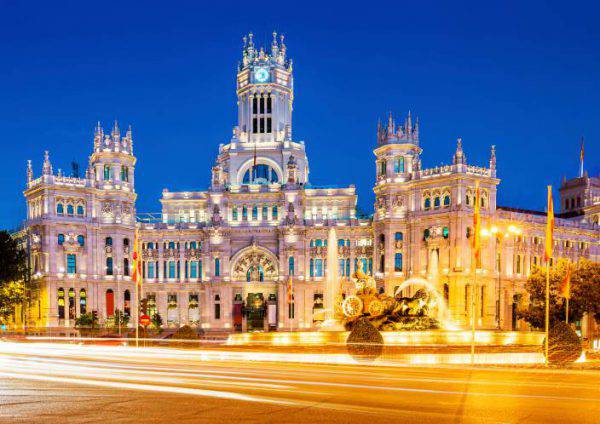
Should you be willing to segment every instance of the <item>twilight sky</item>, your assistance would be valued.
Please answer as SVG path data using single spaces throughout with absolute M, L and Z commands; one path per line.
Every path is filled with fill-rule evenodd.
M 71 160 L 79 161 L 83 172 L 92 148 L 93 127 L 98 119 L 108 128 L 116 118 L 122 128 L 133 125 L 139 212 L 159 212 L 161 190 L 206 189 L 219 143 L 228 142 L 235 119 L 235 68 L 241 56 L 242 35 L 253 30 L 257 43 L 269 43 L 273 29 L 285 34 L 289 55 L 294 59 L 295 81 L 294 138 L 306 141 L 313 184 L 356 184 L 361 208 L 371 211 L 373 200 L 375 130 L 377 119 L 392 110 L 401 121 L 409 109 L 420 118 L 423 167 L 449 163 L 460 135 L 469 163 L 487 166 L 491 144 L 498 146 L 499 205 L 543 210 L 546 184 L 559 185 L 563 175 L 570 177 L 577 175 L 580 137 L 586 138 L 586 169 L 595 176 L 600 172 L 600 8 L 592 2 L 503 1 L 499 2 L 436 2 L 424 1 L 379 3 L 323 2 L 204 2 L 194 1 L 84 2 L 0 1 L 0 228 L 15 228 L 25 216 L 24 190 L 27 159 L 32 159 L 36 176 L 40 174 L 44 149 L 50 150 L 53 167 L 69 172 Z

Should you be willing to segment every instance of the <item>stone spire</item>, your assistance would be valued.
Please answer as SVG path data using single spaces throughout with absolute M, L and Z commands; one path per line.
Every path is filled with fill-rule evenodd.
M 133 148 L 132 143 L 133 145 L 132 136 L 132 127 L 133 126 L 129 125 L 125 136 L 124 141 L 123 139 L 124 148 L 129 151 L 130 154 L 133 154 Z
M 458 138 L 457 141 L 457 146 L 456 151 L 453 158 L 453 164 L 458 165 L 462 165 L 466 164 L 466 157 L 463 151 L 462 146 L 462 138 Z
M 114 142 L 116 143 L 120 138 L 120 131 L 117 120 L 115 120 L 112 132 L 112 137 Z
M 53 171 L 52 166 L 50 161 L 49 152 L 45 150 L 44 156 L 44 160 L 42 170 L 42 174 L 45 175 L 52 175 Z
M 29 160 L 27 162 L 27 182 L 30 183 L 33 179 L 34 178 L 32 166 L 32 162 L 33 161 Z
M 396 124 L 391 111 L 388 117 L 387 125 L 383 127 L 380 119 L 378 120 L 377 135 L 378 144 L 399 144 L 408 143 L 418 145 L 419 143 L 418 126 L 418 118 L 417 120 L 417 124 L 413 127 L 411 112 L 409 111 L 408 115 L 404 122 L 404 126 Z
M 496 170 L 496 156 L 495 145 L 492 145 L 491 148 L 491 152 L 489 164 L 491 172 Z

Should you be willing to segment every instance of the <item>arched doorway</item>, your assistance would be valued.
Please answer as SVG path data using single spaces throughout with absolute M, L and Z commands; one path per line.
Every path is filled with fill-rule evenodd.
M 105 298 L 106 310 L 106 317 L 109 318 L 114 316 L 114 293 L 112 289 L 108 289 L 106 292 Z

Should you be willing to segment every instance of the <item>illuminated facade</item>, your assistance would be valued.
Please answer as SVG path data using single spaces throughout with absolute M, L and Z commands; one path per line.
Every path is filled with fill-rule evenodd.
M 349 279 L 359 261 L 375 276 L 379 288 L 391 294 L 407 280 L 421 278 L 445 296 L 453 322 L 462 326 L 470 319 L 469 300 L 474 291 L 477 301 L 477 326 L 492 329 L 498 325 L 497 298 L 501 328 L 515 328 L 513 308 L 530 268 L 541 262 L 545 217 L 539 214 L 496 207 L 496 161 L 493 147 L 488 168 L 468 165 L 459 139 L 452 165 L 422 170 L 418 120 L 413 124 L 410 113 L 402 126 L 391 119 L 377 131 L 375 205 L 373 218 L 357 217 L 355 186 L 332 188 L 311 186 L 304 142 L 292 138 L 292 115 L 294 95 L 292 65 L 282 38 L 274 36 L 269 52 L 255 47 L 252 35 L 244 39 L 243 57 L 237 73 L 238 121 L 230 141 L 219 146 L 208 190 L 183 192 L 163 191 L 161 215 L 137 214 L 136 220 L 133 139 L 131 129 L 123 137 L 116 123 L 109 135 L 98 125 L 94 137 L 94 149 L 84 178 L 55 175 L 47 153 L 41 177 L 35 179 L 29 162 L 26 195 L 28 211 L 27 231 L 34 277 L 40 287 L 40 305 L 28 315 L 30 323 L 43 327 L 73 326 L 76 316 L 95 310 L 102 324 L 110 320 L 117 309 L 131 315 L 136 308 L 131 272 L 134 229 L 137 224 L 142 248 L 144 282 L 142 295 L 147 301 L 149 315 L 158 312 L 168 327 L 190 324 L 214 331 L 314 328 L 322 317 L 328 229 L 334 225 L 338 235 L 339 269 L 345 293 L 354 289 Z M 598 258 L 598 179 L 588 178 L 563 184 L 565 194 L 583 199 L 566 219 L 557 219 L 557 251 L 560 256 Z M 473 291 L 470 243 L 474 196 L 473 189 L 476 179 L 481 183 L 483 224 L 490 232 L 478 272 L 477 285 Z M 292 280 L 293 301 L 288 303 L 288 285 Z M 402 289 L 413 292 L 416 284 Z

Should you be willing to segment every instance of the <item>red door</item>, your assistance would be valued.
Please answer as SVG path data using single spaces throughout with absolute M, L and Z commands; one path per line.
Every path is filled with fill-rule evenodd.
M 114 314 L 114 294 L 113 292 L 110 288 L 106 293 L 106 316 L 111 318 Z

